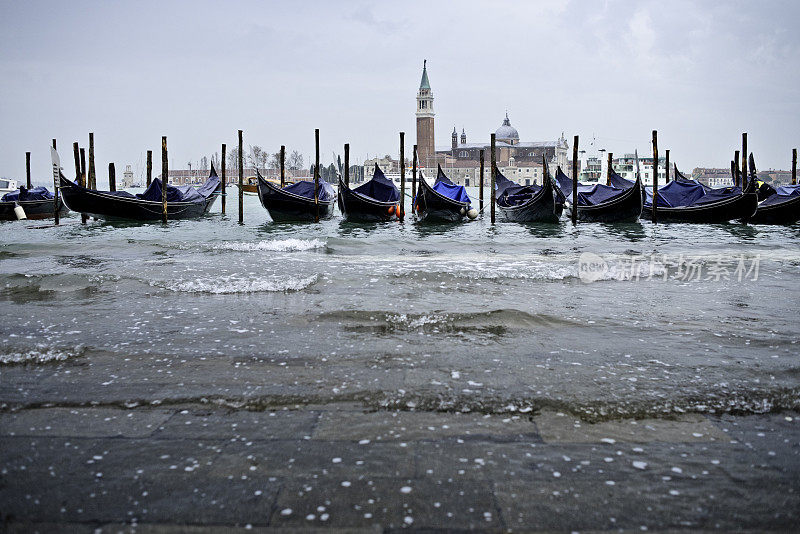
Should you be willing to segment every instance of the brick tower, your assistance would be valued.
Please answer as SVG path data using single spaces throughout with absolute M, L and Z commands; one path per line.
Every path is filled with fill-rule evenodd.
M 417 139 L 418 155 L 420 166 L 427 167 L 435 164 L 434 120 L 434 99 L 429 82 L 426 67 L 426 59 L 423 66 L 423 71 L 419 90 L 416 98 L 417 102 L 416 116 L 417 128 Z

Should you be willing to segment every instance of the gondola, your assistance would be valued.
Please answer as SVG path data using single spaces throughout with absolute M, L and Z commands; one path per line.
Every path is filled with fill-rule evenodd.
M 675 168 L 675 179 L 658 189 L 657 222 L 705 223 L 711 224 L 749 218 L 756 211 L 757 201 L 755 182 L 751 178 L 743 190 L 738 187 L 710 188 L 694 180 L 686 178 Z M 652 219 L 652 191 L 646 190 L 647 197 L 641 218 Z
M 387 179 L 376 163 L 372 179 L 354 189 L 350 189 L 340 175 L 338 181 L 338 204 L 340 212 L 348 221 L 373 222 L 388 221 L 396 215 L 400 198 L 400 192 L 393 182 Z
M 157 221 L 162 220 L 162 181 L 158 178 L 154 179 L 151 184 L 143 193 L 134 194 L 124 191 L 100 191 L 86 188 L 66 178 L 62 174 L 60 179 L 62 195 L 65 203 L 70 210 L 103 219 L 114 220 Z M 209 177 L 203 185 L 198 188 L 190 185 L 182 186 L 167 185 L 167 216 L 168 220 L 197 218 L 207 213 L 212 207 L 221 188 L 221 182 L 212 164 Z
M 587 185 L 578 184 L 577 219 L 584 222 L 602 222 L 606 223 L 619 222 L 634 222 L 640 217 L 643 207 L 643 197 L 641 181 L 637 173 L 636 181 L 622 187 L 599 184 Z M 570 214 L 576 207 L 576 203 L 572 201 L 572 179 L 566 176 L 559 166 L 556 176 L 557 185 L 569 204 Z
M 433 186 L 429 185 L 421 173 L 416 197 L 413 202 L 414 213 L 420 221 L 458 222 L 471 211 L 470 200 L 464 187 L 456 185 L 446 177 L 439 165 L 438 168 L 436 181 Z M 477 214 L 474 209 L 470 215 L 471 220 L 476 218 Z
M 294 221 L 313 221 L 317 218 L 325 219 L 333 217 L 336 200 L 336 194 L 331 184 L 320 178 L 317 203 L 314 197 L 315 185 L 314 181 L 301 181 L 282 187 L 267 181 L 257 171 L 258 183 L 258 195 L 262 205 L 268 212 L 273 220 L 277 222 Z
M 0 200 L 0 220 L 18 220 L 15 208 L 19 205 L 23 210 L 27 219 L 41 219 L 52 218 L 54 214 L 54 194 L 44 187 L 37 187 L 28 189 L 21 185 L 19 190 L 8 192 Z M 62 198 L 59 198 L 59 216 L 65 216 L 69 211 L 64 204 Z
M 543 182 L 541 186 L 535 184 L 524 186 L 519 185 L 508 179 L 495 167 L 495 198 L 500 220 L 508 222 L 547 222 L 554 223 L 559 221 L 563 208 L 563 197 L 556 195 L 547 164 L 543 157 Z
M 764 183 L 767 187 L 759 186 L 758 193 L 767 196 L 762 201 L 758 203 L 756 212 L 746 221 L 755 224 L 777 224 L 784 225 L 793 224 L 800 220 L 800 185 L 792 185 L 782 186 L 775 189 Z M 757 175 L 752 154 L 749 161 L 751 177 L 755 178 Z

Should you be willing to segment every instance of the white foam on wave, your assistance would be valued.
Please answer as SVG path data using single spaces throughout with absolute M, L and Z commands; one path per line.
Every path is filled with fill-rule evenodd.
M 235 276 L 229 276 L 214 278 L 202 278 L 190 280 L 176 281 L 160 284 L 152 284 L 172 291 L 181 292 L 217 294 L 256 293 L 261 292 L 285 292 L 300 291 L 309 287 L 318 281 L 317 274 L 307 277 L 276 277 L 248 279 Z
M 66 349 L 62 349 L 40 345 L 35 348 L 24 351 L 20 351 L 4 352 L 0 353 L 0 365 L 27 364 L 31 363 L 42 364 L 51 362 L 64 361 L 70 358 L 80 355 L 83 351 L 83 347 L 79 346 L 72 350 Z
M 318 239 L 305 239 L 290 238 L 278 240 L 264 240 L 257 242 L 223 242 L 214 247 L 219 250 L 242 251 L 269 251 L 284 252 L 305 251 L 326 247 L 326 241 Z

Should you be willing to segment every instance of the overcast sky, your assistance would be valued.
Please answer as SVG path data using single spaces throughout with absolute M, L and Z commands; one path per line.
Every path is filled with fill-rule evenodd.
M 32 151 L 34 180 L 44 182 L 49 175 L 49 143 L 57 138 L 64 168 L 72 169 L 72 142 L 88 145 L 88 132 L 94 132 L 99 183 L 105 183 L 108 163 L 114 161 L 119 175 L 126 164 L 142 166 L 146 149 L 154 149 L 155 175 L 160 171 L 160 137 L 167 134 L 171 166 L 181 168 L 219 150 L 221 143 L 236 144 L 236 129 L 244 129 L 244 142 L 276 152 L 281 144 L 304 153 L 307 164 L 313 157 L 314 128 L 321 128 L 321 153 L 325 163 L 349 141 L 353 160 L 399 151 L 398 132 L 405 130 L 409 147 L 415 140 L 415 99 L 425 58 L 435 99 L 437 145 L 448 145 L 453 127 L 465 128 L 470 142 L 484 140 L 499 126 L 506 110 L 523 141 L 555 140 L 562 133 L 581 136 L 581 148 L 648 153 L 652 129 L 659 130 L 659 149 L 671 148 L 671 159 L 687 171 L 696 166 L 727 167 L 746 130 L 759 168 L 790 168 L 792 148 L 800 145 L 800 3 L 793 1 L 521 1 L 285 2 L 239 1 L 21 2 L 0 0 L 0 176 L 24 177 L 25 151 Z

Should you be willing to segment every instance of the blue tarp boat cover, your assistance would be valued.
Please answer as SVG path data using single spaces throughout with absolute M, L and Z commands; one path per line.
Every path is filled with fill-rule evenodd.
M 577 204 L 580 206 L 589 206 L 598 205 L 609 201 L 620 195 L 625 193 L 630 187 L 622 188 L 618 187 L 608 186 L 601 184 L 586 185 L 579 183 L 577 188 L 578 192 L 578 200 Z M 559 187 L 567 200 L 571 201 L 573 184 L 572 180 L 563 173 L 559 168 L 557 172 L 556 179 Z
M 700 206 L 736 197 L 742 194 L 741 188 L 735 187 L 730 187 L 711 189 L 696 181 L 684 178 L 679 180 L 674 180 L 665 185 L 658 188 L 659 196 L 658 207 L 677 207 Z M 652 188 L 646 188 L 645 208 L 652 208 Z
M 614 171 L 612 169 L 609 175 L 610 181 L 610 185 L 614 187 L 622 189 L 626 189 L 631 187 L 636 183 L 633 181 L 631 181 L 622 177 Z
M 179 186 L 167 185 L 167 202 L 198 202 L 207 199 L 216 189 L 221 182 L 212 167 L 211 175 L 199 189 L 191 185 Z M 149 201 L 162 202 L 162 181 L 157 177 L 143 193 L 135 195 L 135 197 L 144 200 Z M 134 196 L 129 193 L 122 191 L 110 193 L 116 196 L 129 197 Z
M 437 178 L 433 188 L 438 193 L 446 197 L 461 203 L 469 203 L 471 202 L 464 187 L 453 184 L 442 171 L 441 166 L 439 166 L 438 169 Z
M 315 187 L 314 181 L 300 181 L 285 187 L 281 190 L 313 200 Z M 320 178 L 319 181 L 319 188 L 318 199 L 322 201 L 330 201 L 334 199 L 336 195 L 332 186 L 326 181 Z
M 800 185 L 789 185 L 776 188 L 776 193 L 764 200 L 759 206 L 764 207 L 781 203 L 786 201 L 793 197 L 800 196 Z
M 42 200 L 49 200 L 54 198 L 54 194 L 45 187 L 36 187 L 28 189 L 23 186 L 21 186 L 19 190 L 10 192 L 5 194 L 0 201 L 5 202 L 33 201 Z
M 498 205 L 505 207 L 512 207 L 524 204 L 526 202 L 541 189 L 541 186 L 535 184 L 526 186 L 519 185 L 505 177 L 497 168 L 495 171 L 495 181 L 496 197 Z
M 355 189 L 353 191 L 380 202 L 397 202 L 400 198 L 400 192 L 394 183 L 390 180 L 386 178 L 376 163 L 372 179 Z

